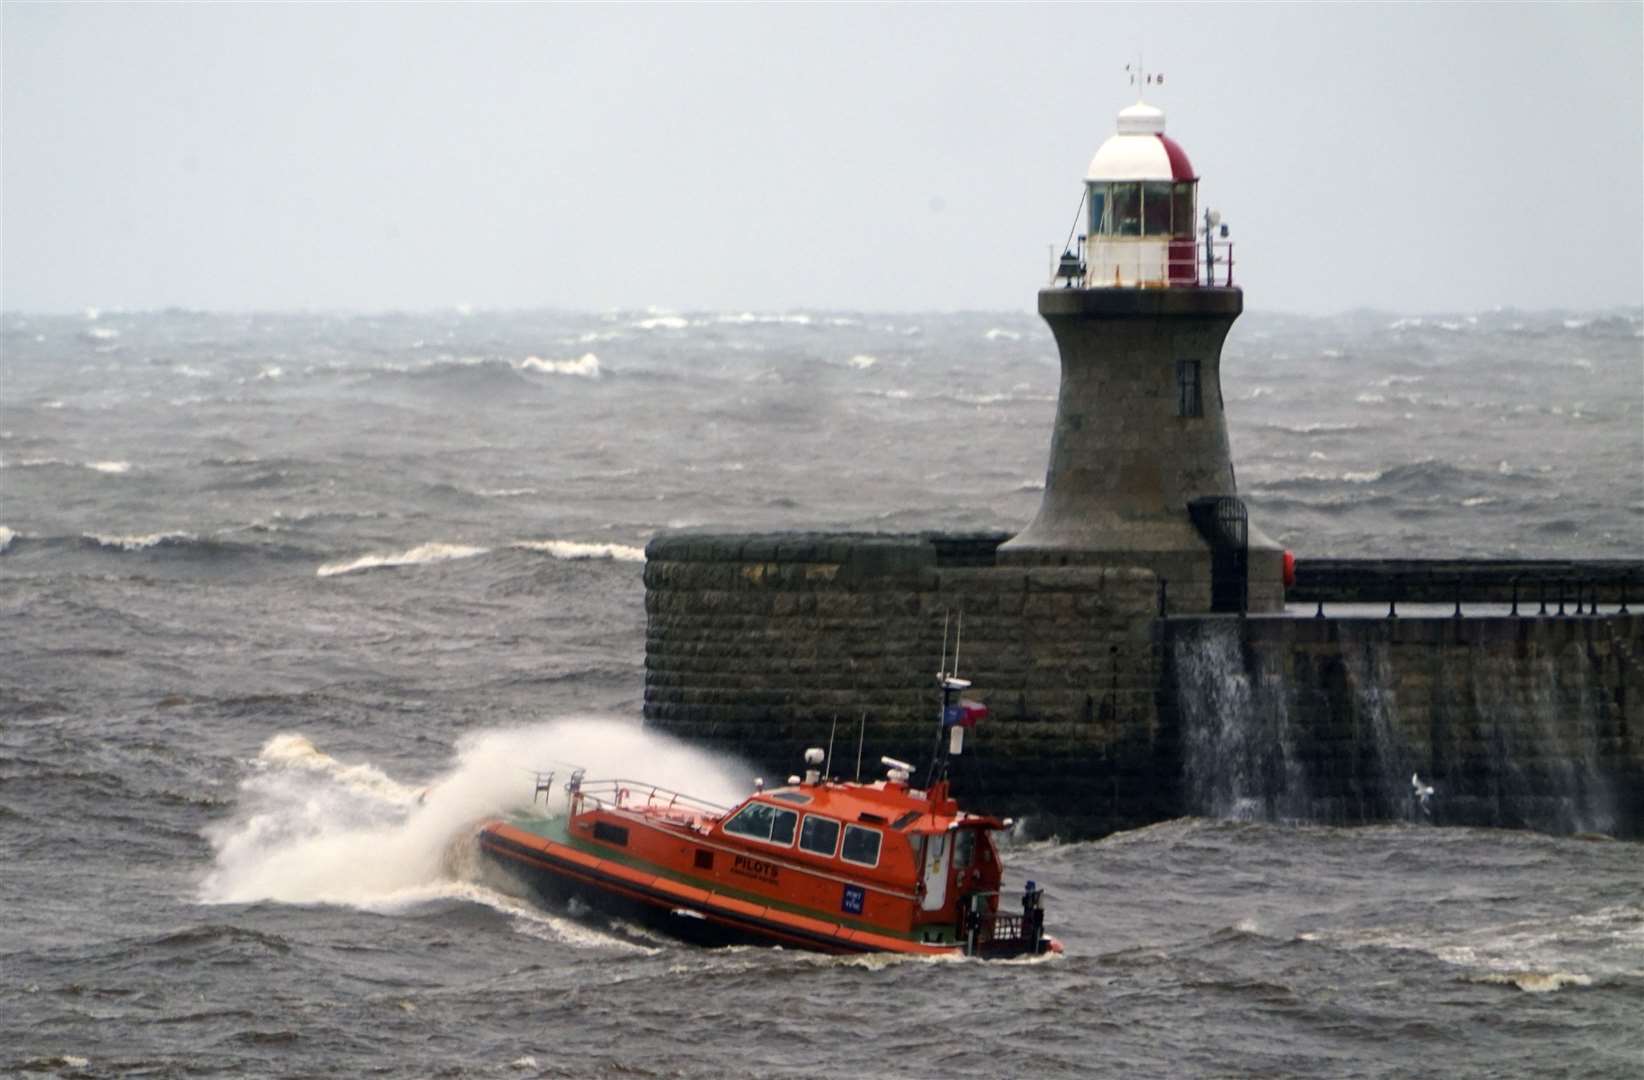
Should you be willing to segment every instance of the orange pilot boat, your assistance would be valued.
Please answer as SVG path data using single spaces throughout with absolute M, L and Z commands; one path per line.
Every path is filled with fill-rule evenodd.
M 885 952 L 999 958 L 1060 952 L 1060 945 L 1043 933 L 1043 891 L 1028 881 L 1018 910 L 1000 910 L 1001 860 L 991 835 L 1010 821 L 962 811 L 948 790 L 947 756 L 962 749 L 964 730 L 985 707 L 955 698 L 970 683 L 942 675 L 942 725 L 945 732 L 925 790 L 910 786 L 911 765 L 884 757 L 887 778 L 872 783 L 826 779 L 821 749 L 806 751 L 806 773 L 778 789 L 759 788 L 737 807 L 721 807 L 649 784 L 618 780 L 588 781 L 578 768 L 565 783 L 569 812 L 550 816 L 533 808 L 483 825 L 478 836 L 482 852 L 538 894 L 556 901 L 577 898 L 594 908 L 637 920 L 689 941 L 707 944 L 758 943 L 837 953 Z M 537 791 L 552 790 L 553 774 L 538 774 Z

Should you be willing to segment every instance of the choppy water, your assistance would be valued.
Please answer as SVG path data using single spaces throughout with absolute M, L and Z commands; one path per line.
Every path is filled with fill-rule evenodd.
M 0 347 L 0 1070 L 70 1075 L 933 1076 L 1566 1074 L 1632 1077 L 1644 1070 L 1644 863 L 1636 844 L 1418 826 L 1343 830 L 1188 819 L 1091 843 L 1018 845 L 1010 878 L 1044 881 L 1065 958 L 1031 965 L 838 960 L 761 950 L 700 951 L 530 907 L 494 889 L 473 864 L 472 821 L 530 796 L 527 766 L 568 758 L 729 798 L 746 773 L 637 732 L 644 628 L 639 550 L 659 527 L 1013 528 L 1029 520 L 1039 497 L 1058 373 L 1050 336 L 1031 315 L 535 313 L 351 317 L 172 313 L 3 318 Z M 1302 554 L 1638 556 L 1644 540 L 1644 319 L 1633 311 L 1593 315 L 1493 312 L 1416 321 L 1366 313 L 1325 320 L 1246 315 L 1228 343 L 1224 382 L 1241 487 L 1262 527 Z

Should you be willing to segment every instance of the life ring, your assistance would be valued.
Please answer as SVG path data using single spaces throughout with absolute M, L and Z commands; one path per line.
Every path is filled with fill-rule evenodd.
M 1290 589 L 1294 587 L 1296 582 L 1296 561 L 1293 552 L 1286 550 L 1283 554 L 1283 567 L 1282 576 L 1284 589 Z

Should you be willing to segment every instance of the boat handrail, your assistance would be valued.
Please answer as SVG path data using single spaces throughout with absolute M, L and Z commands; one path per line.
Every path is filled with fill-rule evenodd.
M 630 809 L 676 809 L 703 814 L 723 815 L 729 811 L 728 807 L 647 782 L 616 778 L 581 783 L 579 792 L 583 799 L 592 801 L 599 805 Z

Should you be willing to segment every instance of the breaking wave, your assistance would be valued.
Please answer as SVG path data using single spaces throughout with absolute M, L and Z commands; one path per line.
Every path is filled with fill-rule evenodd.
M 516 549 L 542 552 L 564 560 L 606 559 L 628 562 L 642 562 L 646 559 L 643 548 L 612 543 L 601 543 L 566 540 L 545 540 L 541 541 L 518 541 L 509 546 Z
M 183 546 L 199 542 L 199 536 L 182 530 L 146 534 L 112 535 L 91 533 L 83 534 L 83 539 L 105 548 L 127 551 L 138 551 L 164 546 Z
M 3 553 L 9 549 L 17 534 L 11 528 L 4 526 L 0 526 L 0 553 Z
M 321 565 L 316 571 L 316 576 L 327 577 L 373 569 L 411 566 L 462 559 L 487 554 L 490 549 L 476 546 L 433 542 L 423 544 L 403 552 L 384 554 L 368 554 L 347 562 L 332 563 Z
M 596 354 L 588 352 L 575 359 L 567 360 L 546 360 L 533 355 L 522 361 L 519 366 L 522 371 L 532 371 L 550 374 L 567 375 L 593 379 L 598 379 L 601 375 L 601 364 Z
M 598 718 L 569 718 L 528 727 L 483 731 L 461 739 L 449 768 L 430 782 L 406 782 L 369 763 L 339 761 L 299 733 L 278 733 L 264 744 L 241 782 L 230 819 L 206 831 L 215 857 L 198 890 L 204 903 L 249 903 L 266 900 L 298 904 L 333 903 L 373 910 L 391 910 L 453 896 L 498 905 L 478 891 L 473 830 L 482 821 L 533 802 L 532 766 L 547 769 L 569 760 L 581 764 L 593 778 L 632 775 L 726 805 L 735 802 L 748 790 L 741 768 L 625 722 Z M 550 808 L 563 810 L 564 791 L 554 791 Z

